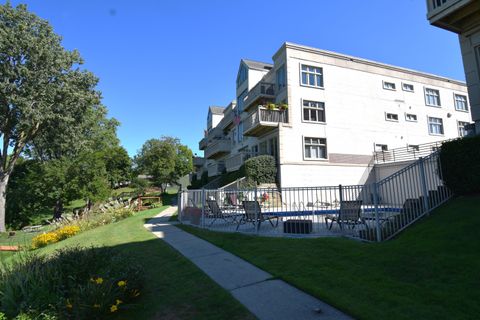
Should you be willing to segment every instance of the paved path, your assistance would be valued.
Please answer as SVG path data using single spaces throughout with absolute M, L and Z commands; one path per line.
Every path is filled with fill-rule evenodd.
M 176 227 L 168 221 L 169 217 L 176 212 L 177 207 L 170 207 L 146 223 L 145 227 L 151 231 L 158 237 L 166 242 L 190 260 L 218 284 L 228 291 L 251 312 L 261 320 L 293 320 L 297 319 L 306 320 L 314 319 L 319 320 L 342 319 L 353 319 L 338 310 L 323 302 L 303 292 L 280 280 L 274 280 L 271 275 L 234 255 L 219 248 L 214 245 Z

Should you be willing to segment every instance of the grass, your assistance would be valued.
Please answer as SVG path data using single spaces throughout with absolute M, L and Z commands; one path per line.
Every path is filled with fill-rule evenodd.
M 211 232 L 185 226 L 181 227 L 247 260 L 274 275 L 360 319 L 475 319 L 480 313 L 480 233 L 478 229 L 480 222 L 480 196 L 458 198 L 439 208 L 430 216 L 404 232 L 396 239 L 382 243 L 365 243 L 339 238 L 298 239 L 284 238 L 270 238 Z
M 68 239 L 41 249 L 37 252 L 48 254 L 57 249 L 76 245 L 110 247 L 133 256 L 138 262 L 144 266 L 147 279 L 146 286 L 136 308 L 118 313 L 118 319 L 254 319 L 247 310 L 241 305 L 227 292 L 217 285 L 189 261 L 143 227 L 144 222 L 166 207 L 162 207 L 141 212 L 130 218 L 111 224 L 87 231 Z

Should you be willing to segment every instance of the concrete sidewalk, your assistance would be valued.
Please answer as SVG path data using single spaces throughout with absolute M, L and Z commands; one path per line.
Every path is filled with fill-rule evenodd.
M 281 280 L 274 280 L 271 275 L 234 255 L 219 248 L 208 242 L 181 230 L 168 221 L 169 217 L 176 212 L 177 207 L 170 207 L 146 223 L 145 227 L 151 231 L 158 237 L 166 242 L 190 260 L 218 284 L 227 290 L 251 312 L 261 320 L 284 320 L 300 319 L 304 320 L 315 319 L 319 320 L 336 319 L 353 319 L 327 304 L 297 289 Z

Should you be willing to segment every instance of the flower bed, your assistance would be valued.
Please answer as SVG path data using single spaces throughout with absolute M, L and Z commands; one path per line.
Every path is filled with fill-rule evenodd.
M 20 315 L 24 319 L 97 319 L 105 317 L 105 315 L 120 312 L 128 307 L 141 293 L 143 286 L 143 268 L 128 257 L 117 253 L 113 248 L 80 248 L 76 247 L 57 251 L 49 257 L 28 253 L 14 261 L 13 265 L 0 267 L 0 320 L 3 314 L 4 319 L 12 319 Z

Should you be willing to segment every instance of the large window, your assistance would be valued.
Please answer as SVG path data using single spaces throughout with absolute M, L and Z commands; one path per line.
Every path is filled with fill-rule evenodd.
M 463 137 L 467 135 L 467 131 L 465 127 L 466 126 L 470 123 L 466 122 L 458 121 L 458 132 L 460 137 Z
M 326 139 L 324 138 L 317 138 L 305 137 L 304 140 L 304 155 L 305 159 L 327 159 L 327 154 Z
M 426 105 L 430 106 L 434 106 L 438 107 L 441 106 L 439 90 L 432 89 L 428 88 L 425 88 L 425 95 Z
M 282 65 L 276 72 L 277 87 L 279 91 L 285 87 L 286 85 L 286 84 L 285 65 Z
M 441 118 L 429 117 L 428 118 L 428 122 L 429 132 L 430 134 L 439 135 L 443 135 L 444 133 L 443 121 Z
M 459 111 L 468 111 L 467 97 L 463 95 L 454 94 L 454 97 L 455 109 Z
M 237 78 L 237 87 L 239 87 L 247 79 L 248 75 L 248 71 L 246 67 L 242 64 L 238 73 Z
M 324 85 L 323 80 L 323 69 L 319 67 L 315 67 L 306 65 L 301 65 L 301 84 L 304 85 L 323 88 Z
M 325 107 L 323 102 L 317 102 L 313 101 L 303 100 L 303 120 L 305 121 L 318 122 L 325 122 Z

